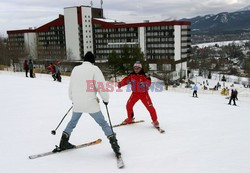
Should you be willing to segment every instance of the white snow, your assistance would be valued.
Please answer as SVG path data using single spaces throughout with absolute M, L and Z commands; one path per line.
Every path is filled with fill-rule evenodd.
M 144 123 L 115 128 L 126 167 L 122 170 L 117 170 L 116 161 L 108 141 L 100 128 L 88 114 L 84 114 L 81 118 L 78 125 L 72 134 L 70 141 L 74 144 L 78 144 L 101 138 L 103 142 L 97 145 L 73 151 L 49 156 L 29 161 L 28 156 L 53 149 L 54 145 L 58 145 L 62 131 L 72 115 L 68 115 L 57 132 L 56 136 L 51 135 L 50 131 L 56 128 L 61 119 L 71 106 L 67 93 L 69 77 L 62 76 L 62 83 L 52 81 L 52 77 L 48 75 L 36 74 L 37 78 L 25 78 L 23 73 L 4 72 L 0 70 L 0 123 L 1 131 L 0 146 L 1 150 L 0 157 L 0 171 L 4 173 L 52 173 L 56 172 L 65 173 L 80 173 L 84 172 L 99 173 L 114 173 L 118 172 L 143 173 L 248 173 L 250 169 L 250 97 L 239 97 L 238 107 L 227 105 L 228 100 L 219 95 L 205 94 L 198 93 L 199 99 L 191 97 L 191 91 L 186 93 L 166 91 L 160 92 L 151 92 L 150 94 L 158 115 L 161 127 L 166 130 L 166 134 L 161 134 L 152 127 L 150 116 L 140 101 L 134 107 L 136 120 L 145 119 Z M 112 92 L 109 107 L 110 116 L 113 124 L 121 123 L 126 117 L 126 102 L 131 93 L 125 92 Z M 107 119 L 105 107 L 101 104 L 103 113 Z
M 218 20 L 216 19 L 220 16 L 218 15 L 217 14 L 213 20 L 215 20 L 213 21 Z
M 197 47 L 201 48 L 212 46 L 215 46 L 217 44 L 219 46 L 225 46 L 230 44 L 243 45 L 244 43 L 250 41 L 248 40 L 236 40 L 234 41 L 226 41 L 216 42 L 204 43 L 193 45 L 191 46 L 199 46 Z
M 94 18 L 97 20 L 109 23 L 111 23 L 120 22 L 113 19 L 108 19 L 98 18 Z
M 221 19 L 221 23 L 228 23 L 228 15 L 229 14 L 225 13 L 223 15 L 222 13 Z
M 236 12 L 249 11 L 250 9 L 250 5 L 247 6 L 241 9 L 236 11 Z

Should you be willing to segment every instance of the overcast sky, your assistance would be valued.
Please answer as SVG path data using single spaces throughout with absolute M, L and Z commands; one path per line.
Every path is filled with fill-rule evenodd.
M 159 21 L 169 19 L 177 19 L 194 17 L 198 15 L 215 14 L 222 12 L 232 12 L 250 5 L 250 0 L 176 0 L 103 0 L 104 17 L 114 19 L 126 22 L 140 22 L 144 20 Z M 9 30 L 26 29 L 30 27 L 38 27 L 51 21 L 57 18 L 59 14 L 63 14 L 63 8 L 72 6 L 89 5 L 91 0 L 83 1 L 85 0 L 55 0 L 57 1 L 49 0 L 0 0 L 0 36 L 6 36 L 6 31 Z M 92 0 L 94 7 L 100 8 L 100 0 Z

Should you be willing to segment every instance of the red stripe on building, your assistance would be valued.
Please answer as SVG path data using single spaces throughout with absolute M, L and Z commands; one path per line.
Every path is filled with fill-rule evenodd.
M 7 34 L 13 34 L 26 33 L 33 33 L 36 31 L 33 29 L 24 29 L 22 30 L 11 30 L 7 31 Z
M 59 18 L 56 19 L 40 27 L 35 30 L 37 32 L 48 32 L 50 28 L 50 27 L 55 26 L 64 26 L 64 17 L 63 15 L 59 15 Z
M 157 26 L 165 26 L 182 25 L 191 25 L 191 22 L 183 21 L 168 21 L 156 22 L 140 23 L 128 23 L 130 24 L 124 23 L 111 23 L 103 21 L 96 19 L 92 19 L 92 23 L 95 24 L 99 24 L 103 27 L 101 28 L 123 28 L 136 27 L 140 27 Z
M 78 21 L 78 25 L 82 25 L 82 12 L 81 7 L 77 7 L 77 15 Z

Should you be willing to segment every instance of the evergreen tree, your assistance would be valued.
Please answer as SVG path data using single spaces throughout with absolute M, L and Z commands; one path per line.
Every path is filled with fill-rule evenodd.
M 121 70 L 121 66 L 120 62 L 121 60 L 119 55 L 114 51 L 111 51 L 113 52 L 109 55 L 108 59 L 108 63 L 111 69 L 112 69 L 112 73 L 113 73 L 115 78 L 115 82 L 117 81 L 116 77 L 117 75 Z
M 222 81 L 226 81 L 226 79 L 224 75 L 222 77 Z
M 133 61 L 132 62 L 131 67 L 133 67 L 133 65 L 136 61 L 140 61 L 142 64 L 142 66 L 145 72 L 147 72 L 149 69 L 149 65 L 147 61 L 145 60 L 144 55 L 141 51 L 140 47 L 139 46 L 135 46 L 137 47 L 132 48 L 132 53 L 131 53 Z
M 114 51 L 109 55 L 108 60 L 109 65 L 112 70 L 112 72 L 115 76 L 115 78 L 117 74 L 124 74 L 128 75 L 133 69 L 133 66 L 136 61 L 140 61 L 141 62 L 145 72 L 146 72 L 149 70 L 149 66 L 148 62 L 144 59 L 144 55 L 141 51 L 140 47 L 139 46 L 129 47 L 128 45 L 124 45 L 124 46 L 122 49 L 122 50 L 121 54 L 118 54 Z
M 209 79 L 211 79 L 211 71 L 209 71 L 208 78 Z
M 124 45 L 124 46 L 121 53 L 121 58 L 122 68 L 121 70 L 123 74 L 127 74 L 128 76 L 131 66 L 131 65 L 133 62 L 133 60 L 131 54 L 131 49 L 127 46 L 129 45 Z

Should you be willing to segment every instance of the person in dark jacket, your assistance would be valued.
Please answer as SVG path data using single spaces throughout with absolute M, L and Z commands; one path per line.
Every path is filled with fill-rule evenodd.
M 235 88 L 235 93 L 236 97 L 235 97 L 237 101 L 238 99 L 238 92 Z
M 25 59 L 23 66 L 24 71 L 25 70 L 26 77 L 28 77 L 28 73 L 29 69 L 28 61 L 26 60 Z
M 237 91 L 233 89 L 232 88 L 231 93 L 230 99 L 228 104 L 232 105 L 231 104 L 232 99 L 233 101 L 235 106 L 236 106 L 236 102 L 235 101 L 237 97 Z
M 61 82 L 61 78 L 62 80 L 61 76 L 60 67 L 59 69 L 60 62 L 57 62 L 53 65 L 55 66 L 55 70 L 56 78 L 58 82 Z
M 29 61 L 29 67 L 30 77 L 33 78 L 34 78 L 33 73 L 33 63 L 31 59 Z

